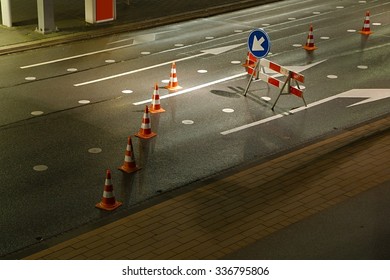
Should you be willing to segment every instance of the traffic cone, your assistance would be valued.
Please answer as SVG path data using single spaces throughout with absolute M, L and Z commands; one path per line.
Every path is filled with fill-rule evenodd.
M 177 76 L 176 69 L 176 65 L 173 61 L 171 69 L 170 80 L 168 84 L 165 88 L 166 88 L 171 91 L 177 90 L 182 88 L 183 87 L 179 86 Z
M 153 91 L 152 99 L 152 103 L 150 107 L 149 106 L 149 111 L 152 113 L 156 113 L 165 112 L 165 110 L 161 107 L 160 102 L 159 89 L 157 84 L 155 84 L 154 93 Z
M 110 211 L 115 209 L 122 205 L 122 202 L 116 201 L 115 198 L 113 191 L 113 186 L 111 182 L 111 171 L 107 169 L 106 173 L 106 177 L 104 189 L 102 199 L 102 201 L 96 204 L 97 208 Z
M 249 51 L 247 54 L 246 62 L 243 64 L 241 65 L 245 67 L 248 74 L 252 74 L 254 70 L 257 59 L 255 56 L 253 56 Z
M 358 32 L 364 35 L 369 35 L 373 33 L 372 31 L 371 33 L 370 26 L 370 21 L 369 16 L 370 18 L 370 12 L 368 11 L 367 10 L 364 22 L 364 23 L 362 28 L 363 29 Z
M 145 106 L 145 109 L 140 130 L 135 136 L 140 137 L 138 138 L 148 139 L 153 137 L 157 135 L 157 134 L 151 131 L 150 112 L 149 114 L 148 106 Z
M 136 171 L 140 169 L 136 164 L 134 159 L 133 152 L 133 147 L 131 139 L 131 137 L 128 137 L 128 141 L 125 154 L 125 157 L 123 165 L 118 168 L 120 170 L 127 173 L 131 173 Z
M 310 27 L 309 33 L 307 39 L 306 45 L 303 48 L 309 51 L 312 51 L 318 48 L 314 45 L 314 43 L 313 28 L 311 24 Z

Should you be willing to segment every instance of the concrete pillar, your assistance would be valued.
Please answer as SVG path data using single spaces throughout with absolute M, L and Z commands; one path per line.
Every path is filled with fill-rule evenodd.
M 55 25 L 54 16 L 54 11 L 53 0 L 37 0 L 38 20 L 38 27 L 36 31 L 37 31 L 44 34 L 53 32 L 57 31 L 57 29 Z
M 11 0 L 1 0 L 2 21 L 2 24 L 8 27 L 12 27 L 12 21 L 11 4 Z

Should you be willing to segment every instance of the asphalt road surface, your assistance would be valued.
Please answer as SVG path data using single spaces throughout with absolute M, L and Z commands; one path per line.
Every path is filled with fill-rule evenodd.
M 0 57 L 0 99 L 0 147 L 1 151 L 0 172 L 0 221 L 1 229 L 0 257 L 40 241 L 123 212 L 161 193 L 193 183 L 237 166 L 297 147 L 325 136 L 388 113 L 390 108 L 389 54 L 390 38 L 390 3 L 386 1 L 326 1 L 292 1 L 276 3 L 224 15 L 151 29 L 9 55 Z M 293 95 L 281 96 L 274 110 L 270 110 L 280 90 L 261 81 L 252 82 L 246 97 L 242 95 L 249 82 L 242 65 L 246 60 L 248 35 L 254 28 L 263 28 L 269 35 L 271 42 L 271 52 L 266 58 L 305 75 L 305 97 L 308 107 L 304 107 L 303 100 Z M 155 82 L 160 85 L 161 105 L 167 112 L 151 116 L 152 130 L 159 135 L 149 141 L 132 137 L 136 162 L 143 168 L 133 175 L 125 175 L 116 169 L 123 163 L 127 137 L 135 134 L 140 128 L 145 105 L 149 105 Z M 113 213 L 102 212 L 94 206 L 102 197 L 106 168 L 111 168 L 115 195 L 124 205 Z M 178 82 L 183 89 L 171 94 L 163 88 L 170 76 L 171 64 L 176 61 Z M 306 42 L 310 24 L 313 24 L 316 50 L 308 54 L 302 47 Z M 374 33 L 369 36 L 359 34 L 367 10 L 370 11 L 371 28 Z

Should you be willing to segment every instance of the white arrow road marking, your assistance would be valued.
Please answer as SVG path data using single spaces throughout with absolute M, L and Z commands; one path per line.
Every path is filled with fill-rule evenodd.
M 147 67 L 134 70 L 118 74 L 109 76 L 102 78 L 84 82 L 76 84 L 73 85 L 76 87 L 83 86 L 112 79 L 132 74 L 159 67 L 166 65 L 171 64 L 174 62 L 178 62 L 187 60 L 202 56 L 209 54 L 218 55 L 240 46 L 244 45 L 244 43 L 242 44 L 238 44 L 222 47 L 205 50 L 201 51 L 201 53 L 196 55 L 186 57 L 179 59 L 169 61 L 154 65 L 149 66 Z
M 263 51 L 265 50 L 262 45 L 263 44 L 265 40 L 264 37 L 262 37 L 259 39 L 258 39 L 255 34 L 254 39 L 252 45 L 252 50 L 255 51 Z
M 290 113 L 294 113 L 305 110 L 312 107 L 325 103 L 338 98 L 366 98 L 365 100 L 358 102 L 346 107 L 350 107 L 358 105 L 383 99 L 390 97 L 390 89 L 353 89 L 327 98 L 308 104 L 307 107 L 302 107 L 291 110 Z M 255 122 L 238 127 L 225 131 L 221 132 L 222 135 L 227 135 L 236 132 L 258 125 L 280 118 L 285 116 L 285 114 L 278 114 L 265 119 L 260 120 Z
M 169 95 L 160 96 L 160 99 L 164 99 L 180 95 L 186 93 L 190 92 L 203 88 L 216 84 L 224 82 L 230 80 L 234 79 L 247 75 L 247 73 L 245 72 L 243 73 L 242 73 L 227 77 L 217 80 L 213 81 L 200 85 L 190 88 L 180 91 L 172 93 L 167 94 Z M 139 105 L 147 103 L 149 103 L 153 100 L 152 99 L 149 99 L 141 101 L 134 103 L 132 104 L 134 105 Z

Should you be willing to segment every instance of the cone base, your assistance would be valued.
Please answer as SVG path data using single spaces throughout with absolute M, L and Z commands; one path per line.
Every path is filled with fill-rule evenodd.
M 169 91 L 173 91 L 178 90 L 184 88 L 180 86 L 170 87 L 172 86 L 165 86 L 164 88 L 168 89 Z
M 151 113 L 160 113 L 165 112 L 165 109 L 162 108 L 158 109 L 153 109 L 151 106 L 149 109 L 150 114 Z
M 372 31 L 361 31 L 363 30 L 359 31 L 360 34 L 365 35 L 369 35 L 373 33 Z
M 129 174 L 137 171 L 141 169 L 141 168 L 137 166 L 133 167 L 128 167 L 124 165 L 121 166 L 117 169 L 121 171 Z
M 98 203 L 94 206 L 100 209 L 110 211 L 114 210 L 123 204 L 121 203 L 123 202 L 116 201 L 114 205 L 106 205 L 101 202 Z
M 317 49 L 317 47 L 313 46 L 314 47 L 304 46 L 303 48 L 308 51 L 312 51 Z
M 149 134 L 144 134 L 140 132 L 139 131 L 136 135 L 135 133 L 135 136 L 140 138 L 147 139 L 151 138 L 155 136 L 157 136 L 157 134 L 153 132 L 152 132 Z

